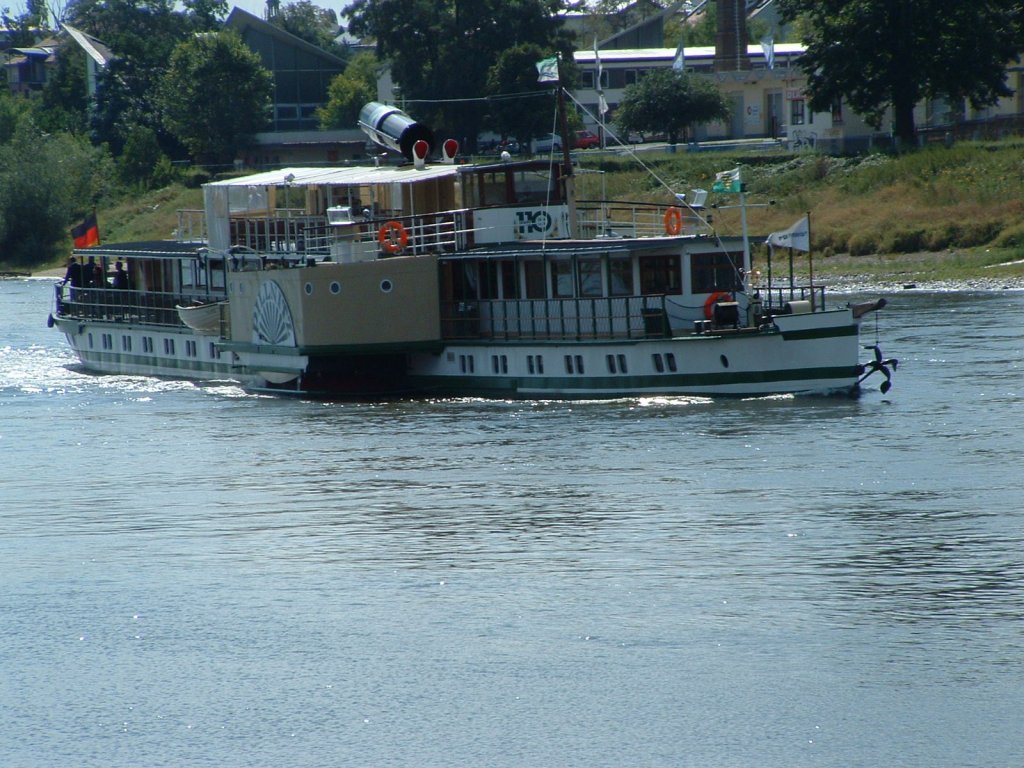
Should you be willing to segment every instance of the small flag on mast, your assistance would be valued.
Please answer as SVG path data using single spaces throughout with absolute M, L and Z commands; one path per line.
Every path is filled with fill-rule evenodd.
M 538 83 L 555 82 L 559 81 L 558 61 L 557 57 L 550 57 L 537 63 L 536 66 L 538 73 Z
M 600 58 L 597 39 L 595 35 L 594 40 L 594 49 L 596 72 L 595 88 L 598 96 L 598 113 L 602 116 L 608 112 L 609 108 L 603 90 L 603 67 Z
M 788 229 L 780 232 L 771 233 L 766 240 L 767 244 L 779 247 L 787 247 L 806 252 L 810 252 L 809 229 L 809 217 L 805 215 Z
M 97 220 L 95 212 L 86 217 L 84 221 L 71 229 L 71 234 L 75 248 L 86 248 L 99 245 L 100 241 Z
M 685 67 L 685 53 L 684 44 L 681 40 L 677 48 L 672 66 L 673 70 L 680 72 L 684 71 Z
M 769 70 L 773 70 L 775 61 L 774 40 L 772 36 L 766 36 L 760 40 L 760 43 L 767 67 Z
M 712 186 L 712 191 L 720 193 L 738 193 L 743 191 L 742 187 L 740 167 L 734 169 L 721 172 L 716 174 L 715 180 Z

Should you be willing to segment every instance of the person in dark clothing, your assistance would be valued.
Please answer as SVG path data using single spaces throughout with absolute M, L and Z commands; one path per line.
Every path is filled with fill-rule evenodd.
M 118 260 L 115 265 L 115 270 L 113 278 L 113 287 L 116 289 L 127 289 L 129 286 L 128 275 L 122 262 Z
M 87 288 L 91 288 L 99 286 L 101 284 L 97 281 L 98 269 L 95 261 L 95 257 L 90 255 L 86 264 L 82 268 L 82 278 L 83 286 Z
M 74 256 L 69 259 L 67 270 L 65 275 L 64 282 L 74 288 L 81 287 L 83 282 L 82 267 Z

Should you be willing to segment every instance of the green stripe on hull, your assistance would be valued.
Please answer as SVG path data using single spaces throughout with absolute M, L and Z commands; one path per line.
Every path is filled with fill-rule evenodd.
M 754 372 L 733 372 L 690 374 L 664 374 L 648 376 L 554 377 L 450 376 L 410 376 L 410 382 L 419 390 L 456 395 L 516 397 L 542 395 L 549 392 L 552 397 L 582 398 L 680 394 L 687 395 L 724 395 L 743 396 L 826 390 L 853 390 L 858 377 L 856 368 L 836 367 Z
M 88 368 L 108 373 L 131 375 L 151 375 L 178 378 L 196 378 L 198 374 L 203 374 L 202 378 L 232 378 L 237 372 L 231 365 L 195 360 L 164 358 L 154 358 L 153 356 L 106 351 L 88 350 L 76 350 L 80 360 Z

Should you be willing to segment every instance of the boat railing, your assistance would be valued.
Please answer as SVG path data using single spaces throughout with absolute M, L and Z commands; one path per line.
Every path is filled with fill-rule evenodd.
M 664 337 L 671 334 L 665 295 L 648 296 L 535 299 L 478 300 L 445 302 L 442 306 L 442 320 L 443 336 L 448 339 L 561 340 L 607 339 Z
M 205 243 L 207 239 L 206 219 L 204 211 L 191 209 L 182 209 L 177 211 L 177 227 L 175 231 L 175 239 L 179 242 L 190 242 Z
M 580 201 L 577 212 L 581 237 L 588 239 L 602 237 L 653 237 L 669 235 L 695 235 L 708 231 L 708 225 L 690 209 L 685 207 L 626 202 Z
M 804 301 L 809 302 L 811 311 L 821 311 L 825 309 L 826 285 L 797 285 L 763 287 L 755 290 L 755 297 L 760 300 L 764 312 L 784 313 L 792 308 L 793 301 Z
M 108 288 L 76 288 L 59 282 L 55 287 L 55 315 L 60 318 L 121 323 L 135 323 L 171 327 L 184 327 L 176 307 L 223 300 L 227 297 L 203 294 L 188 294 Z
M 269 262 L 276 266 L 301 264 L 309 260 L 362 261 L 398 255 L 421 255 L 453 251 L 459 246 L 455 212 L 356 220 L 334 225 L 322 216 L 299 216 L 236 218 L 231 219 L 230 234 L 233 252 L 245 254 L 246 269 Z

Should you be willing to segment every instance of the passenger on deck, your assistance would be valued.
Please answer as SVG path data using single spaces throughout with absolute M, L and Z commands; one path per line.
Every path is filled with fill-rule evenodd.
M 82 287 L 82 265 L 78 262 L 76 258 L 72 256 L 69 260 L 67 270 L 64 279 L 64 284 L 69 284 L 72 288 Z
M 119 260 L 115 263 L 115 270 L 113 278 L 113 287 L 116 289 L 125 289 L 129 288 L 128 274 L 124 269 L 123 263 Z

